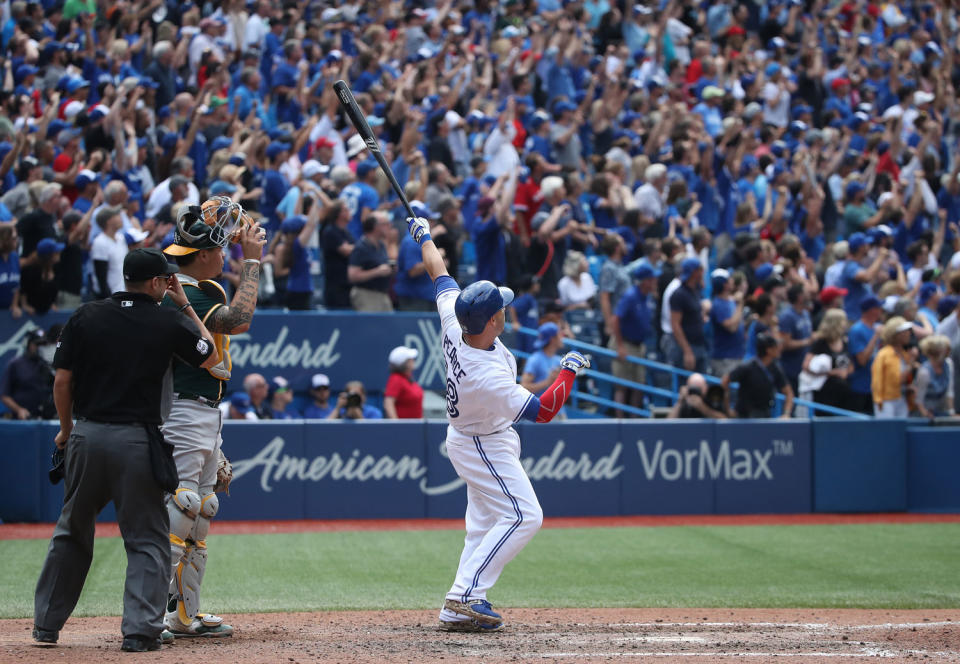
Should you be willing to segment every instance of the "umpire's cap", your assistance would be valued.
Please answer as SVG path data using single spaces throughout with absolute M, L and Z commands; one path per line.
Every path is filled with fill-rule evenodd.
M 124 259 L 123 266 L 124 280 L 131 282 L 141 282 L 157 277 L 165 277 L 177 273 L 177 266 L 171 265 L 160 251 L 154 248 L 139 248 L 127 253 Z
M 455 310 L 457 318 L 464 332 L 472 335 L 481 334 L 490 318 L 513 301 L 515 295 L 511 289 L 504 287 L 498 287 L 489 281 L 483 280 L 469 285 L 459 294 L 455 303 Z

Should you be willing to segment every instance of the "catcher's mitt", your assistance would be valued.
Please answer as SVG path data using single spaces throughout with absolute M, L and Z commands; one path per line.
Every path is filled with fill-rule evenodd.
M 229 496 L 229 486 L 233 477 L 232 465 L 220 449 L 218 452 L 218 463 L 216 481 L 214 488 L 214 492 L 224 492 Z

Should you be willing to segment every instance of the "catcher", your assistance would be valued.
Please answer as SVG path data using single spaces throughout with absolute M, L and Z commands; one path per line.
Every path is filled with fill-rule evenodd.
M 176 359 L 172 365 L 173 401 L 162 428 L 166 442 L 173 444 L 180 485 L 167 500 L 172 556 L 172 577 L 164 624 L 177 637 L 229 637 L 234 629 L 219 616 L 199 612 L 199 595 L 207 558 L 206 540 L 211 520 L 218 512 L 218 499 L 215 492 L 227 490 L 232 476 L 230 465 L 221 452 L 221 413 L 218 407 L 231 374 L 228 335 L 242 333 L 249 329 L 257 301 L 262 249 L 265 243 L 265 232 L 247 216 L 239 205 L 224 197 L 214 197 L 197 206 L 185 206 L 178 215 L 174 242 L 164 252 L 176 259 L 179 270 L 178 276 L 191 306 L 213 335 L 221 361 L 208 369 L 196 369 Z M 239 285 L 229 305 L 224 291 L 214 279 L 223 271 L 225 248 L 231 241 L 239 243 L 244 257 Z M 163 305 L 177 306 L 167 297 Z

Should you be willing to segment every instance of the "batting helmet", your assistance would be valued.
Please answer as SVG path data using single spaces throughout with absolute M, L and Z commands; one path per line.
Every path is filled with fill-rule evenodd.
M 464 332 L 473 335 L 481 333 L 492 316 L 510 304 L 514 298 L 514 294 L 511 289 L 504 287 L 498 287 L 489 281 L 484 280 L 473 283 L 461 291 L 455 303 L 455 312 L 458 320 Z

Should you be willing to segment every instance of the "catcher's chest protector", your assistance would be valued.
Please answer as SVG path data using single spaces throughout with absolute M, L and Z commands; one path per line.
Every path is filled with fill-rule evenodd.
M 229 352 L 230 342 L 229 335 L 211 332 L 217 350 L 221 359 L 216 365 L 211 366 L 206 370 L 214 377 L 224 381 L 230 380 L 232 368 L 232 359 Z M 215 300 L 218 304 L 210 308 L 202 320 L 205 326 L 211 314 L 221 306 L 225 306 L 227 302 L 226 294 L 222 287 L 217 282 L 210 280 L 203 280 L 196 283 L 185 282 L 181 284 L 185 287 L 190 286 L 200 289 L 207 297 Z

